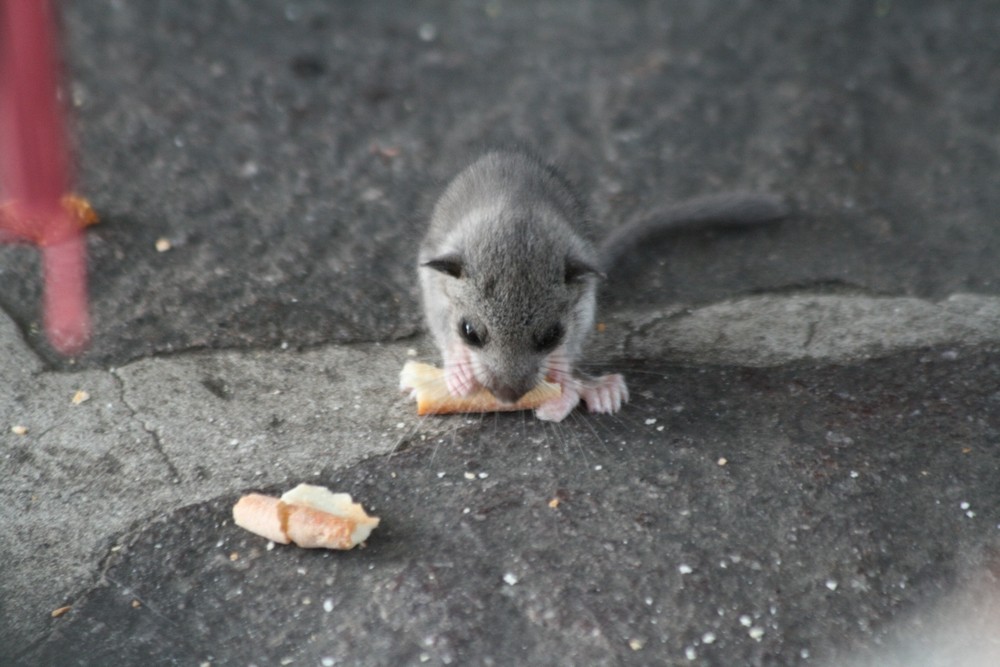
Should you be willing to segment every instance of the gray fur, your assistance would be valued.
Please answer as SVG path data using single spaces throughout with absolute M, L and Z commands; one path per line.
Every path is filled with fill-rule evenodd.
M 426 318 L 432 334 L 446 361 L 456 345 L 465 345 L 458 331 L 464 317 L 488 338 L 481 347 L 469 347 L 477 381 L 507 400 L 515 400 L 545 375 L 548 352 L 536 350 L 539 338 L 556 323 L 565 329 L 560 351 L 574 368 L 594 321 L 597 284 L 602 272 L 639 236 L 647 235 L 665 227 L 731 221 L 745 224 L 781 214 L 780 202 L 763 195 L 732 195 L 697 200 L 628 226 L 610 236 L 600 250 L 578 233 L 585 223 L 584 207 L 562 177 L 539 161 L 520 152 L 489 152 L 464 170 L 449 185 L 436 204 L 419 256 L 419 271 Z

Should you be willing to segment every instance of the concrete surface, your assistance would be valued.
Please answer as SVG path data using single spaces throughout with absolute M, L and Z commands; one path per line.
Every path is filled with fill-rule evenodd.
M 37 262 L 30 248 L 0 247 L 0 556 L 0 665 L 255 664 L 734 665 L 997 664 L 1000 497 L 1000 142 L 995 121 L 1000 102 L 1000 14 L 987 3 L 630 3 L 536 3 L 66 2 L 67 57 L 81 153 L 81 185 L 104 219 L 89 235 L 97 339 L 89 354 L 70 361 L 53 356 L 39 334 Z M 483 145 L 524 141 L 564 166 L 606 228 L 679 197 L 734 187 L 787 192 L 797 214 L 780 225 L 752 231 L 684 232 L 640 251 L 608 281 L 589 362 L 626 372 L 634 401 L 614 418 L 577 413 L 557 426 L 519 415 L 418 419 L 396 389 L 396 373 L 410 353 L 434 359 L 421 327 L 411 264 L 426 210 L 439 186 Z M 246 490 L 282 491 L 302 480 L 349 491 L 384 519 L 365 549 L 343 554 L 273 547 L 231 525 L 230 506 Z

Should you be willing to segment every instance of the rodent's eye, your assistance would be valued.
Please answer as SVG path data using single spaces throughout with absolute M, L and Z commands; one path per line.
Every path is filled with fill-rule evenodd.
M 535 344 L 537 352 L 547 352 L 552 350 L 558 346 L 562 341 L 565 334 L 565 329 L 561 324 L 557 323 L 551 326 L 540 334 L 535 337 Z
M 469 345 L 473 347 L 482 347 L 485 342 L 485 331 L 481 332 L 477 331 L 475 327 L 466 319 L 462 319 L 459 324 L 459 332 L 464 341 Z

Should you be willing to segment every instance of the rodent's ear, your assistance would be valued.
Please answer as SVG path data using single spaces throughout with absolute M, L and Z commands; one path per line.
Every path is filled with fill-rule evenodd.
M 565 267 L 565 282 L 568 284 L 580 283 L 588 276 L 592 275 L 602 279 L 606 277 L 604 273 L 591 264 L 583 260 L 572 257 L 567 257 Z
M 464 270 L 464 262 L 460 255 L 456 254 L 450 254 L 435 258 L 421 264 L 421 266 L 430 268 L 455 278 L 461 278 Z

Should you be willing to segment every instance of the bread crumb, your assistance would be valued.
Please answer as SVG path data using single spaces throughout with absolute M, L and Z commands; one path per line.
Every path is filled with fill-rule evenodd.
M 379 519 L 368 515 L 360 504 L 353 502 L 349 494 L 331 492 L 325 487 L 306 484 L 301 484 L 277 498 L 251 493 L 241 497 L 233 508 L 234 524 L 274 542 L 285 544 L 294 543 L 304 548 L 350 549 L 362 543 L 379 523 Z M 240 556 L 234 551 L 229 558 L 235 562 Z M 305 568 L 299 568 L 300 574 L 305 574 Z
M 72 398 L 72 405 L 79 405 L 91 399 L 89 393 L 83 390 L 79 390 L 75 392 Z
M 172 247 L 172 243 L 169 239 L 165 237 L 160 237 L 155 242 L 155 247 L 156 251 L 161 253 L 169 251 Z
M 52 611 L 50 616 L 53 618 L 58 618 L 62 616 L 72 609 L 72 605 L 67 605 L 58 608 Z
M 22 435 L 22 436 L 27 434 L 29 430 L 26 426 L 20 425 L 13 425 L 11 428 L 11 432 L 16 435 Z
M 553 509 L 558 508 L 560 502 L 559 498 L 555 497 L 548 502 L 548 506 Z

